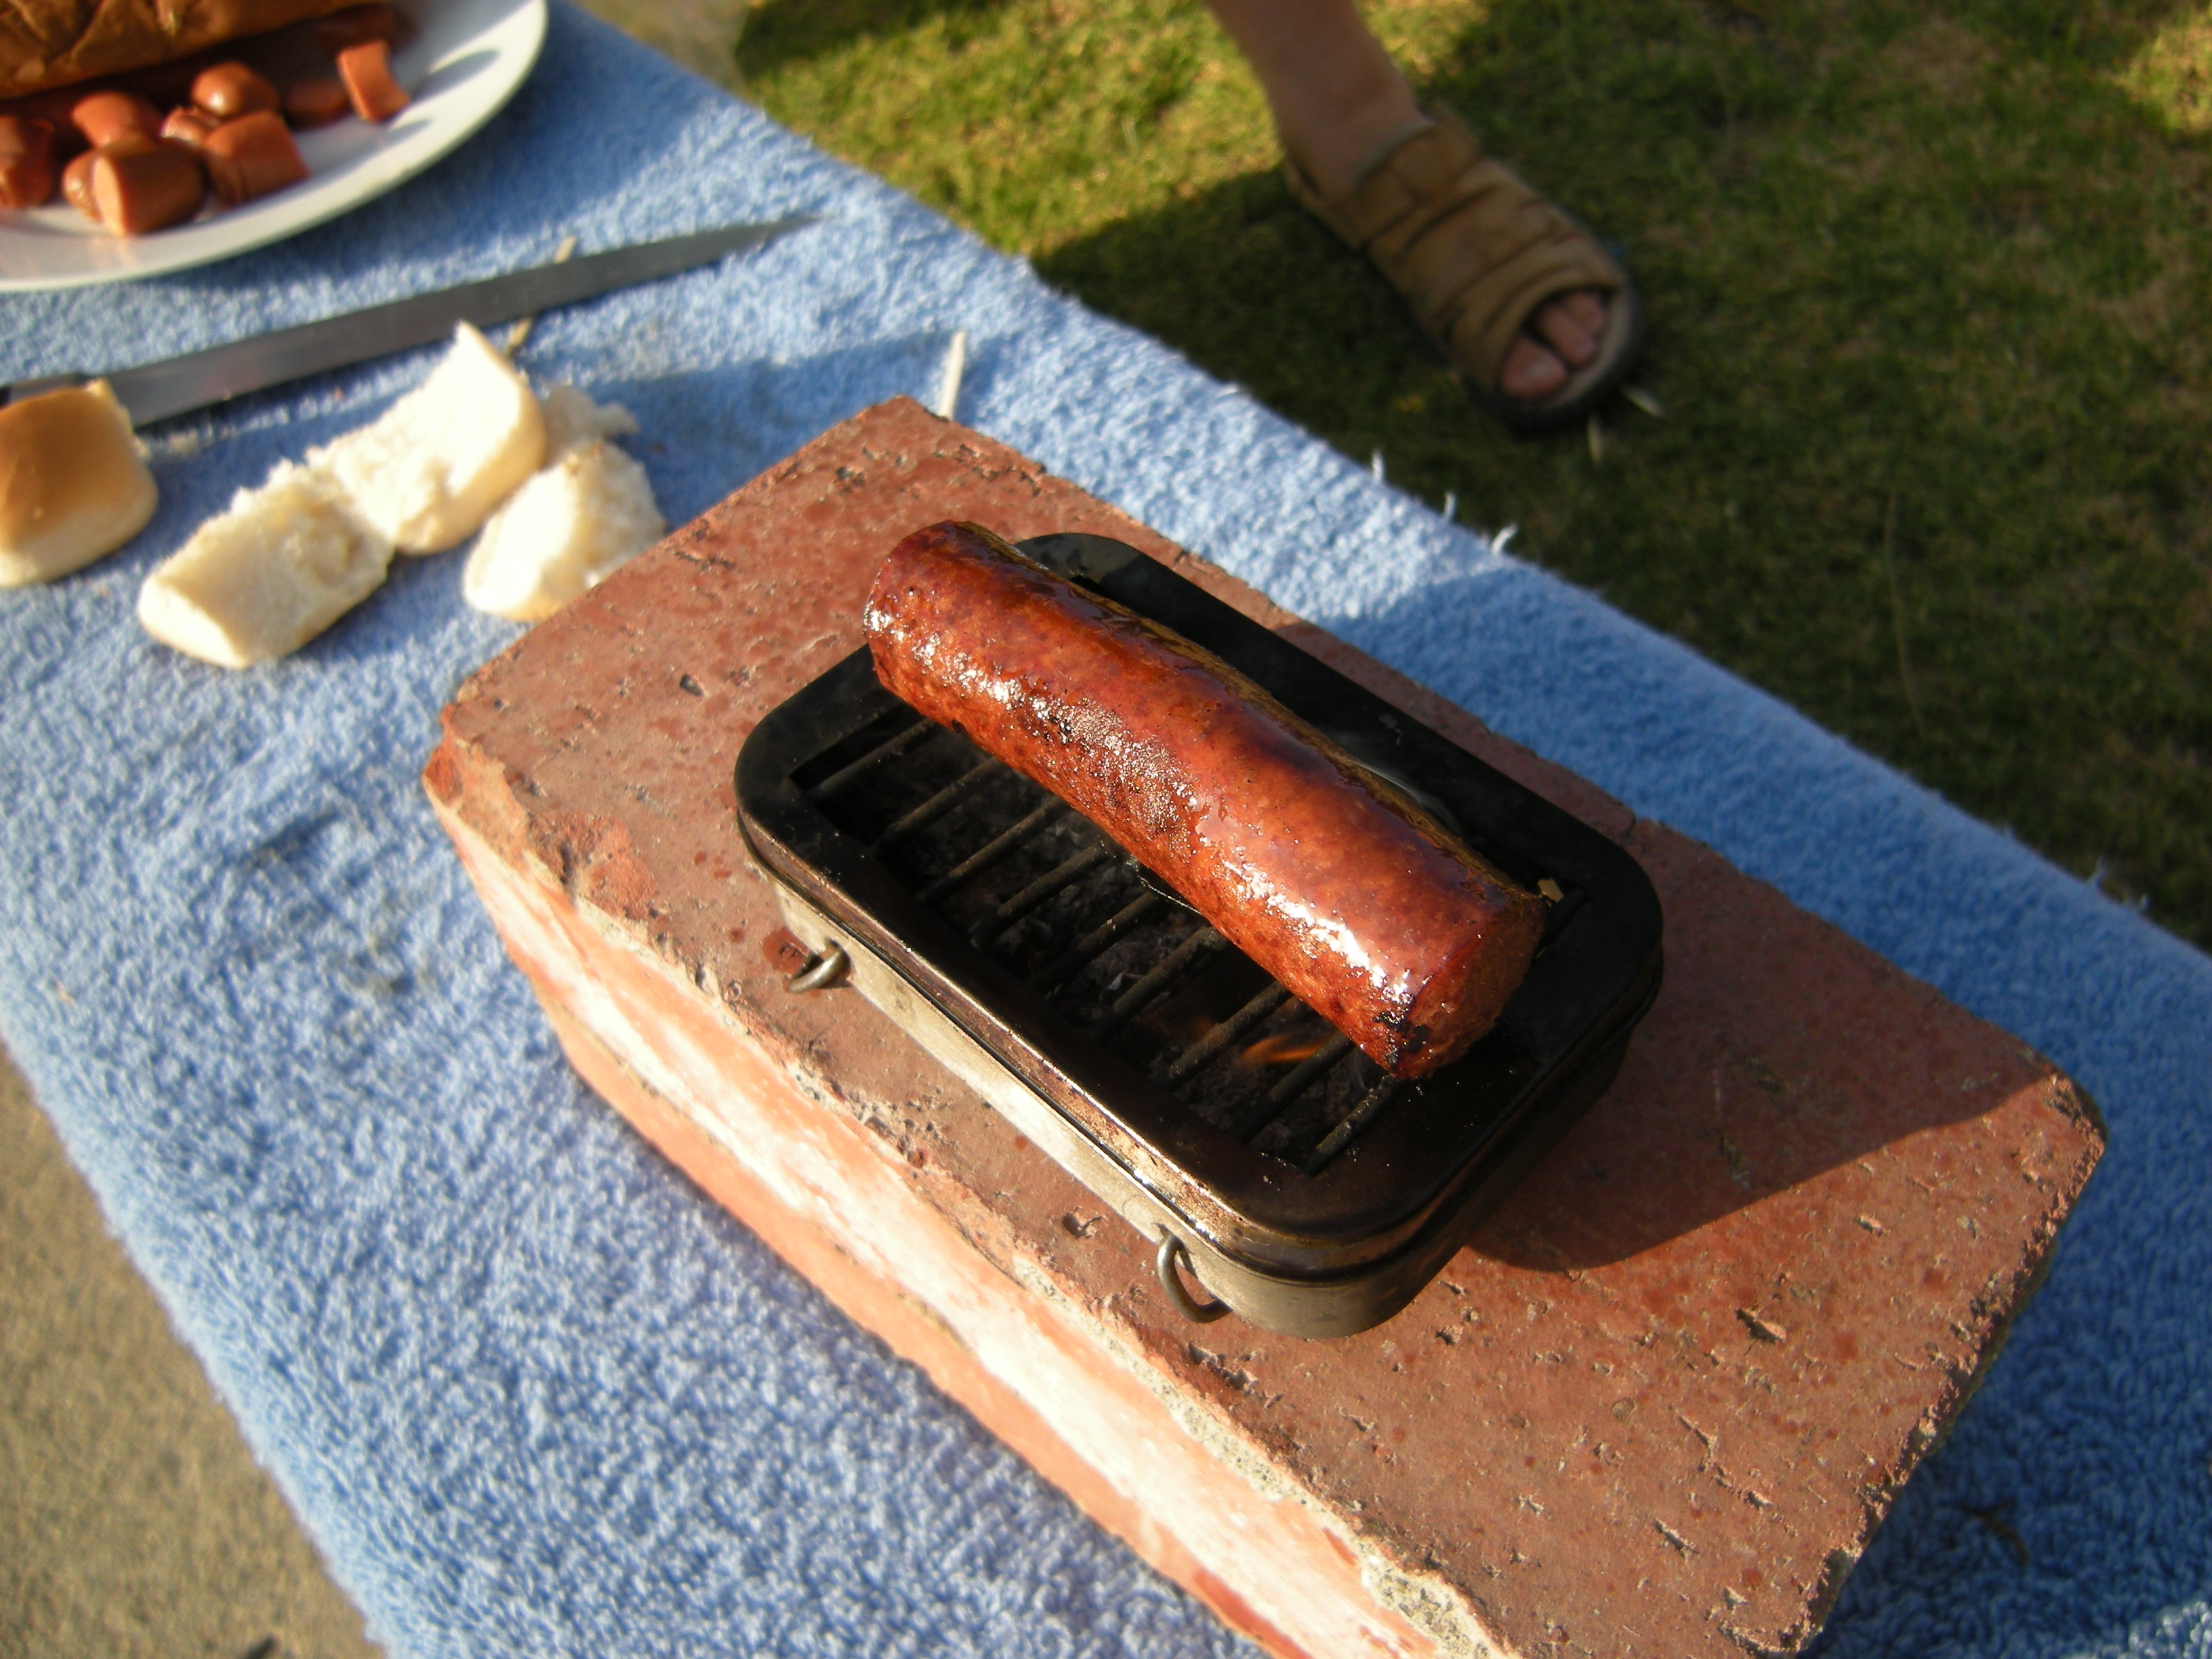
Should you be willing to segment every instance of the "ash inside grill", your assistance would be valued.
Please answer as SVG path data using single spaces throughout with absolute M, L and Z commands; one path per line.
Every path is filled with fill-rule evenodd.
M 1322 1170 L 1386 1109 L 1401 1088 L 1319 1015 L 1291 996 L 1088 820 L 950 730 L 922 720 L 902 705 L 818 757 L 793 779 L 839 828 L 863 841 L 915 893 L 1044 994 L 1074 1024 L 1217 1127 L 1308 1176 Z

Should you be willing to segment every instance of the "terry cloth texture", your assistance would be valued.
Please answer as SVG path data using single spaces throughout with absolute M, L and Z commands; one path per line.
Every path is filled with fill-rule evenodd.
M 380 411 L 433 361 L 428 351 L 241 403 L 161 445 L 161 514 L 125 554 L 50 588 L 0 596 L 0 1028 L 131 1251 L 393 1656 L 1224 1654 L 1249 1651 L 1082 1516 L 652 1155 L 573 1078 L 432 820 L 415 781 L 443 701 L 514 632 L 463 605 L 460 556 L 399 562 L 387 586 L 297 658 L 242 675 L 210 669 L 155 645 L 131 620 L 137 581 L 240 484 Z M 2212 962 L 1698 659 L 1438 517 L 1155 343 L 1057 296 L 1023 266 L 571 10 L 556 9 L 544 60 L 514 104 L 455 155 L 394 195 L 276 248 L 160 282 L 0 301 L 0 379 L 139 361 L 543 259 L 572 231 L 586 248 L 806 210 L 828 221 L 752 258 L 546 317 L 526 365 L 629 405 L 665 513 L 679 524 L 829 424 L 888 394 L 930 395 L 953 330 L 973 342 L 960 413 L 1628 801 L 1690 833 L 2056 1059 L 2102 1103 L 2112 1141 L 2041 1294 L 1951 1441 L 1911 1483 L 1821 1638 L 1828 1656 L 2212 1654 Z

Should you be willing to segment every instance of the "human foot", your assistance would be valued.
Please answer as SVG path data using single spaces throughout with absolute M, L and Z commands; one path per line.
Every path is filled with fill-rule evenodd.
M 1498 390 L 1510 398 L 1539 403 L 1564 386 L 1573 370 L 1585 367 L 1596 358 L 1607 325 L 1606 296 L 1604 290 L 1585 289 L 1559 296 L 1540 307 L 1509 348 L 1499 374 Z
M 1641 307 L 1624 271 L 1588 232 L 1483 152 L 1466 127 L 1448 113 L 1420 118 L 1368 161 L 1349 188 L 1329 192 L 1295 149 L 1285 172 L 1300 202 L 1376 264 L 1412 305 L 1418 320 L 1449 360 L 1474 399 L 1515 430 L 1537 430 L 1572 422 L 1620 383 L 1641 340 Z

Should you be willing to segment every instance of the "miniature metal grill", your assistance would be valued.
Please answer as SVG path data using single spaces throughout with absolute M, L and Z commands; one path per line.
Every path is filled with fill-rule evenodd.
M 740 824 L 813 960 L 795 988 L 851 980 L 1157 1244 L 1166 1293 L 1192 1318 L 1235 1312 L 1294 1335 L 1344 1334 L 1385 1319 L 1420 1289 L 1496 1202 L 1612 1079 L 1631 1030 L 1658 986 L 1660 916 L 1648 880 L 1620 848 L 1133 550 L 1099 538 L 1062 536 L 1024 544 L 1024 551 L 1216 651 L 1425 806 L 1496 863 L 1551 901 L 1537 962 L 1496 1028 L 1464 1058 L 1415 1083 L 1390 1079 L 1080 814 L 884 690 L 862 651 L 773 712 L 748 742 L 737 769 Z M 1214 1300 L 1194 1297 L 1177 1267 L 1193 1267 Z
M 972 944 L 1019 975 L 1075 1026 L 1224 1133 L 1309 1176 L 1318 1173 L 1388 1106 L 1399 1087 L 1344 1036 L 1266 975 L 1088 820 L 953 732 L 900 710 L 852 740 L 874 745 L 848 762 L 840 748 L 823 762 L 838 769 L 805 791 L 836 824 L 859 838 Z

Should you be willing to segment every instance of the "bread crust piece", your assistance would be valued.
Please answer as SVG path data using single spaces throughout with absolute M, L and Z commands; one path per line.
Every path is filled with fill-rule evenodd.
M 134 538 L 150 519 L 157 501 L 157 489 L 124 410 L 104 380 L 84 387 L 55 391 L 0 408 L 0 588 L 52 580 L 98 559 Z
M 0 9 L 0 98 L 17 97 L 101 76 L 136 70 L 180 58 L 218 44 L 343 9 L 354 0 L 11 0 Z
M 914 533 L 890 553 L 869 597 L 863 622 L 879 679 L 895 694 L 1068 802 L 1168 882 L 1218 930 L 1396 1077 L 1418 1078 L 1456 1058 L 1491 1028 L 1526 974 L 1543 929 L 1545 904 L 1443 830 L 1427 813 L 1220 659 L 1107 599 L 1042 568 L 980 526 L 945 523 Z

